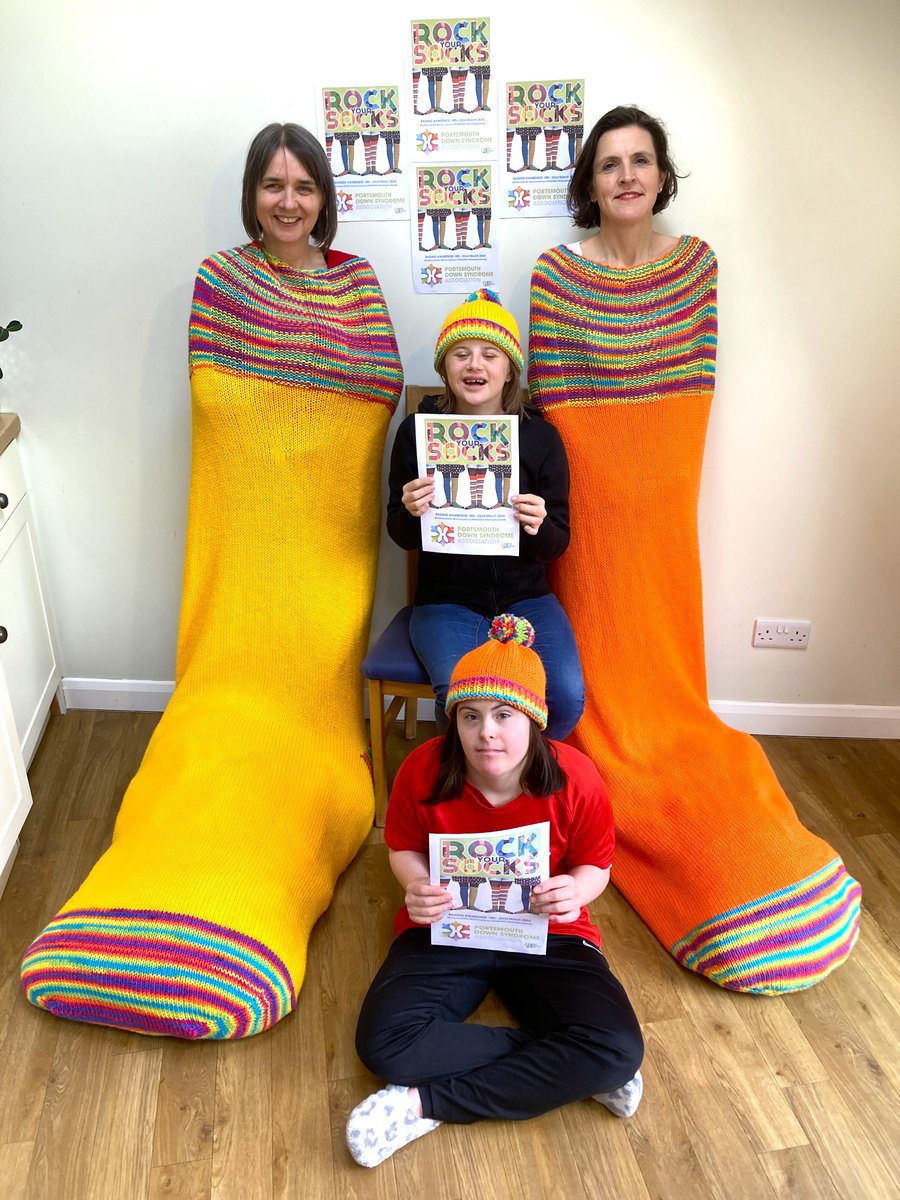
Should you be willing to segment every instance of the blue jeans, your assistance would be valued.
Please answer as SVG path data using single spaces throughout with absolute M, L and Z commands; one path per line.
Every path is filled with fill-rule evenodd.
M 534 649 L 541 659 L 547 676 L 548 736 L 557 740 L 565 739 L 577 723 L 584 709 L 585 691 L 579 654 L 573 631 L 564 610 L 555 596 L 549 595 L 516 602 L 513 608 L 515 615 L 527 619 L 535 629 Z M 451 604 L 429 604 L 414 607 L 410 621 L 410 638 L 416 653 L 427 670 L 436 694 L 435 717 L 438 731 L 443 732 L 448 723 L 445 708 L 446 695 L 453 669 L 461 657 L 487 640 L 491 620 L 465 607 Z

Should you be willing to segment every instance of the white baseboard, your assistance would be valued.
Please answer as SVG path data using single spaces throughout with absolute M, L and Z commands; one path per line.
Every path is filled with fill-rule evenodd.
M 899 739 L 900 735 L 900 706 L 850 705 L 813 704 L 809 705 L 711 700 L 710 706 L 723 722 L 736 729 L 756 735 Z
M 811 704 L 811 705 L 712 700 L 711 709 L 729 726 L 752 734 L 765 735 L 900 739 L 900 706 L 848 705 Z M 62 701 L 65 708 L 157 712 L 163 711 L 174 689 L 174 682 L 167 681 L 64 678 L 61 685 Z M 424 721 L 433 721 L 433 701 L 419 700 L 417 718 Z
M 66 709 L 113 710 L 147 712 L 163 712 L 175 688 L 174 681 L 133 680 L 125 679 L 116 680 L 64 677 L 61 684 L 61 704 Z

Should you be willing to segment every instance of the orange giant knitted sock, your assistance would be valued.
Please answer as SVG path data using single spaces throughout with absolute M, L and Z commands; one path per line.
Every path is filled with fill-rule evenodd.
M 685 237 L 670 256 L 644 267 L 622 272 L 587 262 L 565 248 L 549 251 L 539 260 L 532 283 L 531 390 L 563 437 L 571 470 L 572 541 L 555 574 L 555 587 L 576 631 L 586 680 L 586 711 L 570 740 L 595 760 L 610 790 L 618 832 L 612 879 L 681 964 L 735 990 L 772 993 L 810 986 L 847 957 L 858 935 L 860 890 L 833 849 L 801 825 L 757 742 L 719 722 L 707 705 L 696 509 L 712 382 L 715 336 L 715 259 L 702 242 Z

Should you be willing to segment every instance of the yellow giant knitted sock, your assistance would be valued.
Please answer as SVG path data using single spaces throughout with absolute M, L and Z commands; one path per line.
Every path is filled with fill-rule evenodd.
M 359 667 L 366 648 L 380 525 L 379 487 L 384 438 L 401 379 L 392 333 L 383 331 L 381 397 L 371 380 L 367 389 L 281 382 L 287 371 L 246 372 L 246 333 L 236 369 L 220 347 L 225 339 L 195 295 L 192 341 L 194 437 L 188 541 L 175 690 L 120 809 L 111 846 L 58 916 L 30 947 L 22 967 L 28 999 L 62 1017 L 187 1038 L 247 1036 L 267 1028 L 293 1008 L 304 976 L 309 931 L 329 902 L 336 878 L 354 856 L 373 820 L 373 790 L 368 766 Z M 364 317 L 377 284 L 362 259 L 322 276 L 322 289 L 337 275 L 351 314 L 354 293 L 365 292 Z M 259 256 L 248 273 L 255 287 L 269 284 L 270 266 Z M 234 282 L 234 263 L 218 255 L 210 268 Z M 341 347 L 329 345 L 329 365 L 353 378 L 346 362 L 331 363 Z M 265 334 L 288 356 L 274 319 Z M 327 376 L 327 367 L 299 358 L 311 375 Z M 365 343 L 358 356 L 378 359 L 378 348 Z M 204 361 L 204 345 L 217 347 Z

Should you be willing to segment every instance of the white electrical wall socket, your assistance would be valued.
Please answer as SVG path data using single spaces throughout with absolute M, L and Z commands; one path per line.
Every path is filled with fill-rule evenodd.
M 773 619 L 757 618 L 754 624 L 752 645 L 757 648 L 777 648 L 806 649 L 809 641 L 812 622 L 805 620 Z

